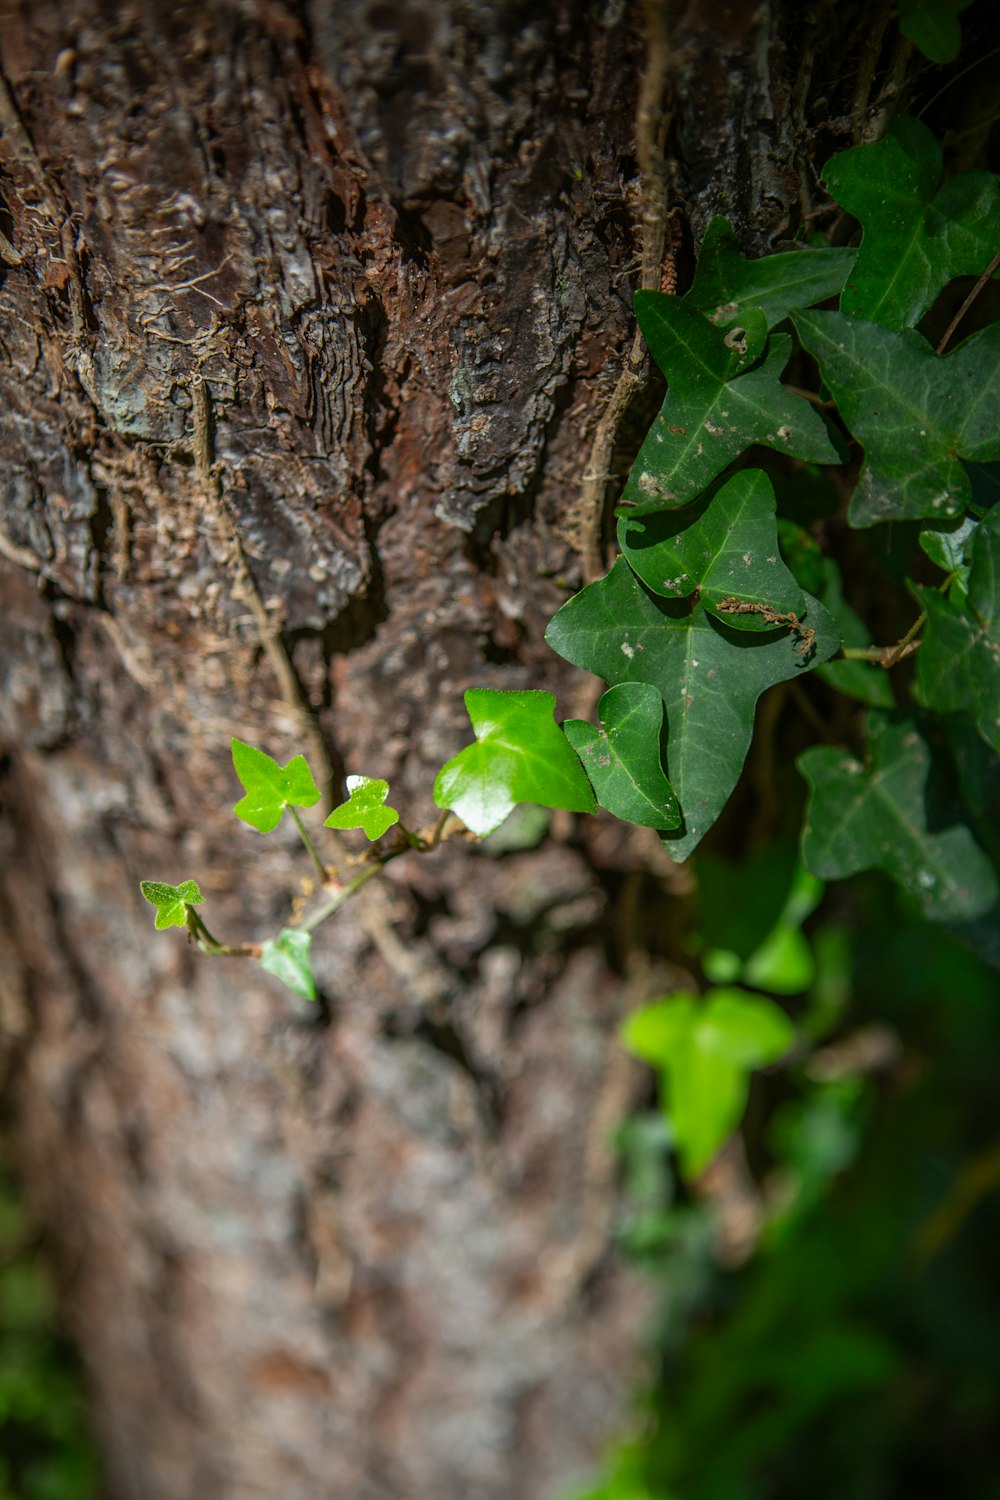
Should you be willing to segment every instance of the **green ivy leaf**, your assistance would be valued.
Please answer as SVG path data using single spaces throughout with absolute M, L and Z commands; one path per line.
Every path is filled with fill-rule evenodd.
M 659 692 L 651 683 L 629 682 L 608 689 L 599 702 L 600 730 L 582 720 L 569 720 L 563 725 L 565 734 L 580 757 L 601 805 L 624 821 L 660 829 L 676 828 L 682 820 L 672 788 L 663 773 L 658 752 L 664 709 Z
M 665 511 L 635 518 L 631 513 L 621 518 L 618 528 L 619 545 L 633 570 L 652 591 L 668 598 L 686 598 L 697 593 L 701 604 L 738 630 L 772 631 L 776 615 L 800 614 L 804 609 L 804 592 L 781 558 L 777 535 L 775 496 L 768 477 L 760 470 L 742 471 L 683 511 Z
M 970 4 L 972 0 L 899 0 L 899 23 L 901 32 L 927 57 L 935 63 L 944 64 L 953 61 L 961 50 L 962 32 L 958 16 Z
M 796 1030 L 784 1012 L 771 1001 L 730 987 L 710 991 L 702 1000 L 684 991 L 632 1013 L 622 1027 L 621 1038 L 628 1051 L 657 1068 L 663 1088 L 663 1107 L 673 1124 L 682 1170 L 689 1179 L 704 1170 L 742 1119 L 748 1096 L 750 1071 L 778 1060 L 793 1044 Z
M 279 823 L 286 806 L 311 807 L 319 800 L 320 794 L 307 763 L 302 755 L 296 755 L 283 769 L 277 762 L 260 750 L 233 737 L 231 744 L 234 768 L 247 793 L 234 808 L 235 815 L 262 833 L 273 830 Z
M 140 882 L 140 890 L 145 899 L 156 908 L 155 928 L 160 931 L 174 926 L 181 927 L 187 925 L 187 906 L 205 903 L 196 881 L 188 880 L 177 886 L 159 882 L 145 881 Z
M 950 530 L 922 530 L 918 539 L 921 548 L 934 564 L 948 574 L 956 574 L 964 589 L 967 585 L 972 541 L 978 525 L 974 517 L 966 517 Z
M 928 618 L 917 660 L 917 683 L 921 703 L 942 712 L 965 711 L 973 718 L 982 737 L 1000 754 L 1000 511 L 994 509 L 981 523 L 972 542 L 967 599 L 961 606 L 932 588 L 920 588 L 917 593 Z
M 472 689 L 464 695 L 477 743 L 466 747 L 441 768 L 434 783 L 434 801 L 440 809 L 451 809 L 475 835 L 486 836 L 499 827 L 517 803 L 525 802 L 582 812 L 596 811 L 595 799 L 578 758 L 553 718 L 556 698 L 551 693 L 535 690 L 511 691 Z
M 684 815 L 680 828 L 662 835 L 668 852 L 674 860 L 685 860 L 715 821 L 738 778 L 750 743 L 756 700 L 766 688 L 801 673 L 833 654 L 840 645 L 831 619 L 819 603 L 806 594 L 802 619 L 817 633 L 808 660 L 800 648 L 803 643 L 783 626 L 762 634 L 736 630 L 706 610 L 700 601 L 659 598 L 646 589 L 622 557 L 606 576 L 569 600 L 550 622 L 545 639 L 563 657 L 603 678 L 610 685 L 627 682 L 652 682 L 664 700 L 667 728 L 666 773 Z M 659 763 L 660 740 L 645 740 L 635 753 L 649 768 Z
M 316 1000 L 317 993 L 310 960 L 311 934 L 301 929 L 283 928 L 276 939 L 269 939 L 263 943 L 260 960 L 261 968 L 274 975 L 294 992 L 308 1000 Z
M 844 750 L 816 746 L 799 757 L 797 765 L 812 789 L 803 831 L 802 855 L 809 870 L 822 879 L 840 879 L 870 868 L 884 869 L 916 900 L 927 919 L 940 922 L 968 921 L 990 909 L 997 897 L 997 880 L 989 861 L 965 825 L 941 818 L 928 788 L 932 767 L 931 750 L 912 717 L 871 713 L 868 722 L 869 763 L 864 765 Z
M 710 322 L 723 329 L 742 322 L 754 308 L 764 314 L 768 329 L 781 322 L 791 310 L 807 308 L 839 293 L 853 265 L 857 251 L 844 248 L 819 248 L 800 250 L 748 260 L 741 255 L 735 231 L 723 216 L 712 217 L 704 234 L 693 283 L 683 300 L 704 314 Z
M 399 822 L 399 813 L 394 809 L 385 805 L 389 790 L 388 782 L 361 776 L 347 776 L 349 800 L 333 810 L 324 822 L 324 826 L 344 830 L 361 828 L 369 840 L 379 839 L 388 829 Z
M 848 516 L 854 527 L 866 527 L 885 520 L 931 517 L 939 522 L 961 514 L 969 504 L 972 487 L 960 458 L 979 459 L 1000 458 L 1000 323 L 992 324 L 945 356 L 937 356 L 922 336 L 910 330 L 899 333 L 835 312 L 806 312 L 792 315 L 803 344 L 815 358 L 848 426 L 865 448 L 865 461 Z
M 871 707 L 890 709 L 896 704 L 890 673 L 878 664 L 859 660 L 834 660 L 819 666 L 817 675 L 835 689 Z M 823 582 L 816 594 L 832 616 L 845 646 L 856 648 L 872 645 L 870 632 L 844 598 L 840 569 L 834 557 L 822 557 Z
M 779 381 L 792 347 L 789 335 L 772 336 L 764 362 L 745 373 L 763 342 L 766 319 L 754 308 L 745 316 L 745 338 L 736 326 L 725 333 L 684 300 L 647 290 L 634 294 L 635 312 L 650 351 L 670 383 L 664 404 L 641 448 L 622 495 L 621 504 L 632 516 L 685 504 L 699 494 L 728 464 L 754 442 L 809 460 L 833 464 L 840 458 L 822 418 L 807 402 L 791 394 Z
M 841 312 L 897 330 L 916 324 L 950 280 L 959 275 L 982 275 L 1000 244 L 1000 188 L 990 172 L 965 172 L 941 186 L 942 149 L 930 131 L 916 119 L 903 118 L 896 120 L 883 140 L 836 155 L 824 168 L 823 179 L 831 194 L 863 225 L 862 243 L 841 299 Z

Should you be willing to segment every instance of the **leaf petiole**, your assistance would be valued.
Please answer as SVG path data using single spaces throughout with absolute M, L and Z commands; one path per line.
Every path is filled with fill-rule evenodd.
M 230 945 L 220 943 L 209 930 L 203 920 L 191 905 L 186 905 L 187 926 L 192 938 L 201 952 L 209 956 L 249 957 L 259 958 L 261 951 L 261 944 L 250 944 Z
M 288 808 L 307 851 L 311 858 L 318 873 L 321 884 L 325 884 L 328 877 L 327 872 L 308 833 L 296 808 L 289 803 Z

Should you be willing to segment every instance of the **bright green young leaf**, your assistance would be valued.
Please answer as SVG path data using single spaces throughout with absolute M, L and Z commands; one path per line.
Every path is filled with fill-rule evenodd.
M 451 809 L 475 835 L 486 836 L 498 828 L 516 804 L 524 802 L 581 812 L 595 812 L 596 804 L 588 780 L 574 751 L 554 720 L 555 696 L 538 690 L 511 691 L 472 689 L 465 693 L 465 702 L 477 741 L 461 751 L 440 769 L 434 785 L 434 801 L 440 809 Z
M 679 829 L 662 835 L 668 852 L 676 861 L 686 859 L 715 821 L 737 781 L 750 743 L 756 700 L 766 688 L 806 671 L 838 650 L 839 640 L 827 611 L 807 594 L 802 621 L 816 632 L 809 656 L 802 650 L 803 640 L 781 625 L 763 635 L 735 629 L 707 611 L 699 601 L 665 599 L 649 593 L 622 557 L 606 576 L 569 600 L 558 612 L 547 629 L 546 640 L 564 658 L 595 673 L 610 685 L 626 682 L 653 683 L 665 704 L 667 733 L 665 770 L 684 817 Z M 658 737 L 655 744 L 643 740 L 643 763 L 656 765 L 660 749 Z
M 792 1045 L 796 1033 L 787 1016 L 772 1001 L 734 989 L 716 989 L 701 999 L 685 991 L 631 1013 L 620 1032 L 626 1049 L 658 1069 L 663 1087 L 663 1106 L 673 1125 L 682 1168 L 687 1177 L 695 1177 L 706 1168 L 741 1120 L 748 1099 L 750 1071 L 778 1060 Z
M 945 356 L 936 356 L 927 341 L 910 329 L 896 334 L 874 324 L 833 312 L 806 312 L 792 315 L 802 342 L 815 358 L 849 428 L 865 449 L 865 462 L 849 511 L 851 525 L 862 528 L 891 519 L 932 518 L 939 523 L 962 513 L 970 501 L 970 482 L 960 458 L 981 460 L 1000 458 L 1000 322 L 988 326 Z
M 159 882 L 145 881 L 140 882 L 140 890 L 145 899 L 156 908 L 155 928 L 160 931 L 174 926 L 183 927 L 187 922 L 187 906 L 205 903 L 196 882 L 188 880 L 177 886 Z
M 308 1000 L 316 1000 L 317 993 L 310 960 L 311 934 L 301 929 L 283 928 L 276 939 L 268 939 L 262 946 L 260 962 L 263 968 L 274 975 L 294 992 Z
M 928 619 L 917 661 L 917 678 L 920 700 L 927 706 L 944 713 L 964 711 L 972 717 L 986 742 L 1000 754 L 1000 510 L 993 510 L 982 521 L 972 543 L 966 604 L 959 606 L 930 587 L 917 590 Z
M 989 172 L 965 172 L 941 186 L 942 149 L 930 131 L 916 119 L 900 118 L 881 141 L 851 149 L 833 158 L 824 169 L 824 181 L 836 200 L 862 223 L 864 234 L 856 262 L 841 298 L 841 312 L 896 330 L 915 326 L 950 280 L 961 275 L 982 275 L 1000 246 L 1000 186 Z
M 839 879 L 875 867 L 885 870 L 914 898 L 929 921 L 956 922 L 970 920 L 990 909 L 997 897 L 997 881 L 990 862 L 964 824 L 942 818 L 930 803 L 931 751 L 913 718 L 872 713 L 868 722 L 869 764 L 864 765 L 844 750 L 816 746 L 799 757 L 797 765 L 812 789 L 803 832 L 803 858 L 808 868 L 822 879 Z
M 931 61 L 942 64 L 954 61 L 961 49 L 962 31 L 958 16 L 970 4 L 972 0 L 899 0 L 899 24 L 901 32 Z
M 808 873 L 797 857 L 788 870 L 780 846 L 768 844 L 763 855 L 733 866 L 715 858 L 698 861 L 699 924 L 707 945 L 700 958 L 704 972 L 713 983 L 730 983 L 737 980 L 775 994 L 796 994 L 810 987 L 815 975 L 815 963 L 811 947 L 800 927 L 820 902 L 824 884 Z M 773 910 L 774 890 L 786 889 L 785 899 L 778 912 Z
M 737 630 L 772 631 L 778 616 L 800 615 L 804 609 L 804 593 L 781 559 L 776 529 L 774 492 L 767 476 L 761 470 L 744 470 L 684 511 L 664 511 L 635 518 L 631 512 L 620 519 L 618 528 L 619 544 L 632 569 L 650 589 L 666 598 L 686 598 L 697 593 L 701 604 Z
M 765 314 L 768 329 L 781 322 L 791 310 L 810 307 L 839 293 L 854 263 L 857 251 L 844 248 L 814 248 L 746 260 L 740 252 L 735 232 L 725 218 L 718 216 L 711 218 L 703 238 L 693 283 L 683 300 L 704 314 L 716 326 L 726 328 L 743 320 L 753 308 Z
M 234 808 L 235 815 L 262 833 L 273 830 L 279 823 L 286 806 L 312 807 L 321 795 L 303 755 L 296 755 L 283 769 L 277 762 L 260 750 L 233 738 L 231 743 L 234 768 L 247 793 Z
M 646 682 L 628 682 L 611 688 L 603 695 L 597 708 L 601 724 L 600 730 L 583 720 L 567 720 L 563 730 L 581 759 L 601 805 L 622 820 L 659 829 L 676 828 L 681 820 L 674 792 L 663 773 L 658 753 L 664 709 L 658 688 Z
M 349 801 L 338 806 L 326 819 L 324 826 L 344 830 L 361 828 L 369 840 L 379 839 L 391 827 L 399 822 L 399 813 L 394 809 L 385 805 L 389 789 L 388 782 L 361 776 L 347 776 Z
M 792 349 L 789 335 L 772 336 L 764 362 L 747 370 L 762 342 L 765 320 L 754 308 L 747 314 L 743 333 L 736 325 L 727 332 L 715 326 L 685 300 L 651 291 L 640 291 L 634 297 L 637 318 L 649 348 L 670 383 L 665 402 L 643 444 L 622 494 L 621 505 L 634 516 L 685 504 L 698 495 L 728 464 L 754 442 L 805 459 L 822 463 L 836 463 L 839 456 L 822 418 L 809 404 L 782 386 L 779 378 Z

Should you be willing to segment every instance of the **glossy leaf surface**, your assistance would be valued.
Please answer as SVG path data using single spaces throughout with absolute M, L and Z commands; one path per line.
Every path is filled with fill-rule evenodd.
M 187 924 L 187 906 L 205 903 L 196 882 L 189 880 L 178 886 L 144 880 L 140 884 L 140 890 L 145 899 L 156 908 L 155 926 L 158 931 L 175 926 L 182 927 Z
M 325 820 L 324 826 L 341 830 L 362 829 L 369 840 L 378 839 L 400 820 L 397 810 L 385 805 L 389 790 L 388 782 L 363 776 L 347 776 L 346 783 L 350 799 L 333 810 Z
M 525 802 L 582 812 L 595 812 L 596 804 L 589 782 L 567 738 L 554 721 L 555 695 L 537 690 L 513 691 L 474 689 L 464 695 L 477 743 L 466 747 L 444 765 L 435 780 L 434 797 L 437 807 L 452 810 L 471 831 L 482 837 L 496 830 L 518 803 Z
M 660 829 L 676 828 L 681 821 L 677 800 L 653 749 L 659 745 L 664 711 L 662 698 L 654 685 L 642 682 L 629 682 L 610 688 L 601 698 L 598 709 L 601 725 L 599 729 L 583 720 L 568 720 L 564 725 L 564 732 L 580 758 L 602 807 L 627 822 Z
M 625 1048 L 660 1071 L 663 1088 L 663 1106 L 672 1123 L 682 1167 L 687 1177 L 697 1176 L 707 1166 L 739 1123 L 747 1104 L 750 1071 L 778 1060 L 791 1047 L 796 1033 L 790 1019 L 772 1001 L 734 989 L 724 988 L 711 991 L 702 999 L 684 991 L 632 1013 L 622 1027 L 621 1035 Z
M 997 898 L 997 881 L 989 860 L 964 824 L 941 817 L 934 808 L 930 783 L 933 756 L 913 718 L 871 713 L 868 725 L 869 764 L 863 764 L 843 749 L 816 746 L 799 757 L 797 764 L 812 789 L 803 832 L 803 857 L 809 870 L 822 879 L 840 879 L 873 867 L 885 870 L 916 899 L 925 917 L 935 921 L 967 921 L 987 911 Z
M 922 703 L 944 713 L 964 711 L 972 717 L 984 739 L 1000 754 L 1000 510 L 993 510 L 981 523 L 972 542 L 967 599 L 958 605 L 931 588 L 919 589 L 919 597 L 928 619 L 917 661 L 917 679 Z
M 741 322 L 754 308 L 764 314 L 768 329 L 781 322 L 792 309 L 804 309 L 839 294 L 856 258 L 856 250 L 843 248 L 816 248 L 771 255 L 750 261 L 742 256 L 734 229 L 723 216 L 712 217 L 705 231 L 692 286 L 683 300 L 707 316 L 709 321 L 722 329 Z
M 937 356 L 926 341 L 913 330 L 895 334 L 875 324 L 831 312 L 795 313 L 794 322 L 806 349 L 814 356 L 848 426 L 865 449 L 865 462 L 850 507 L 850 524 L 863 528 L 881 521 L 932 518 L 940 522 L 961 514 L 969 504 L 972 489 L 961 458 L 983 460 L 1000 457 L 1000 323 L 991 325 L 945 356 Z
M 840 640 L 826 611 L 806 594 L 803 620 L 817 633 L 808 659 L 800 648 L 803 642 L 783 626 L 761 634 L 735 629 L 706 610 L 700 601 L 667 599 L 651 594 L 622 557 L 606 576 L 566 602 L 550 623 L 545 638 L 560 655 L 615 685 L 624 682 L 653 683 L 665 705 L 667 735 L 665 769 L 684 818 L 678 829 L 663 836 L 670 857 L 680 861 L 690 854 L 719 815 L 739 775 L 750 743 L 756 700 L 772 684 L 795 677 L 836 652 Z M 644 738 L 641 747 L 647 767 L 659 765 L 660 744 Z
M 283 928 L 276 939 L 266 940 L 262 947 L 260 962 L 262 967 L 279 979 L 294 992 L 309 1000 L 316 1000 L 317 993 L 310 960 L 311 934 L 300 929 Z
M 1000 188 L 990 172 L 963 172 L 941 187 L 942 151 L 931 132 L 916 119 L 898 119 L 883 140 L 836 155 L 824 168 L 824 181 L 836 200 L 862 223 L 864 232 L 857 259 L 841 298 L 841 312 L 897 330 L 916 325 L 948 282 L 959 275 L 982 275 L 1000 246 Z
M 234 767 L 246 794 L 233 809 L 236 816 L 262 833 L 273 830 L 278 824 L 286 806 L 311 807 L 319 800 L 320 794 L 304 756 L 297 755 L 283 768 L 264 752 L 234 738 L 231 743 Z
M 788 454 L 820 463 L 835 463 L 839 456 L 824 422 L 811 406 L 781 385 L 780 377 L 792 349 L 788 335 L 772 336 L 763 363 L 749 369 L 764 341 L 765 319 L 754 309 L 747 315 L 743 332 L 736 326 L 725 333 L 684 300 L 654 292 L 638 292 L 634 298 L 637 317 L 650 351 L 670 383 L 663 406 L 642 446 L 620 499 L 622 508 L 635 516 L 688 503 L 751 444 L 760 443 Z

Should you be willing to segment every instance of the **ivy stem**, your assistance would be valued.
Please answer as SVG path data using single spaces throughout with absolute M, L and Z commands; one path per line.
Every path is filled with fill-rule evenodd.
M 301 923 L 301 930 L 310 934 L 339 910 L 341 906 L 370 880 L 380 873 L 386 864 L 399 853 L 406 852 L 408 845 L 396 851 L 387 853 L 363 869 L 351 880 L 335 892 Z
M 187 925 L 193 939 L 201 952 L 209 956 L 249 957 L 260 958 L 261 944 L 247 944 L 231 945 L 220 943 L 209 930 L 203 920 L 192 906 L 186 904 Z
M 311 858 L 318 873 L 322 885 L 327 881 L 327 872 L 305 827 L 295 807 L 289 805 L 288 809 L 291 814 L 303 842 Z
M 984 288 L 1000 265 L 1000 251 L 998 251 L 987 268 L 964 300 L 945 331 L 936 348 L 936 354 L 941 355 L 967 312 Z

